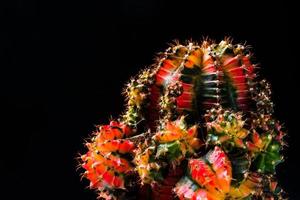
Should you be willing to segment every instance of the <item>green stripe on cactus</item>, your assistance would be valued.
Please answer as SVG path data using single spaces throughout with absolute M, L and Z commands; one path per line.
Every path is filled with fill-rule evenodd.
M 192 111 L 187 111 L 186 109 L 183 113 L 186 115 L 187 115 L 186 121 L 191 124 L 195 122 L 199 117 L 199 111 L 200 111 L 198 103 L 201 93 L 203 93 L 200 88 L 202 83 L 201 71 L 199 67 L 195 66 L 196 67 L 190 68 L 184 67 L 184 68 L 181 72 L 180 80 L 184 83 L 191 84 L 193 85 L 192 97 L 191 98 L 192 107 Z
M 181 75 L 180 80 L 184 82 L 185 83 L 193 83 L 196 76 L 200 73 L 200 69 L 197 67 L 192 68 L 188 68 L 184 67 L 185 68 L 181 71 Z
M 202 96 L 205 97 L 215 97 L 217 93 L 216 92 L 215 88 L 218 88 L 218 86 L 217 82 L 213 82 L 217 80 L 217 78 L 216 74 L 206 74 L 202 73 L 201 78 L 203 81 Z
M 253 168 L 258 171 L 262 173 L 275 173 L 275 169 L 278 164 L 282 162 L 283 159 L 280 152 L 281 148 L 281 147 L 280 143 L 274 140 L 272 140 L 267 147 L 265 151 L 258 153 L 256 157 L 253 162 L 252 167 Z
M 241 152 L 240 149 L 235 149 L 235 152 L 230 152 L 232 153 L 228 154 L 229 160 L 231 161 L 232 169 L 232 180 L 231 185 L 234 186 L 238 186 L 241 181 L 244 180 L 245 176 L 249 170 L 251 160 L 250 160 L 245 152 Z
M 180 146 L 180 142 L 178 141 L 174 141 L 176 142 L 167 143 L 158 145 L 157 151 L 156 153 L 156 157 L 159 158 L 165 158 L 169 161 L 174 161 L 181 157 L 182 153 Z
M 277 185 L 274 191 L 273 190 L 273 195 L 278 197 L 283 195 L 281 194 L 284 193 L 282 188 L 281 187 Z
M 250 196 L 240 199 L 243 200 L 252 200 L 252 196 L 253 197 L 251 194 Z
M 164 178 L 162 170 L 161 169 L 159 170 L 151 170 L 150 169 L 149 176 L 153 178 L 153 180 L 161 182 L 165 179 Z
M 181 78 L 180 76 L 181 81 L 185 83 L 191 84 L 193 85 L 192 98 L 192 112 L 186 112 L 184 113 L 188 115 L 188 119 L 193 117 L 194 121 L 198 119 L 199 117 L 205 110 L 201 109 L 203 106 L 203 102 L 206 100 L 213 99 L 216 103 L 218 98 L 219 83 L 218 79 L 217 74 L 213 73 L 203 73 L 199 67 L 195 66 L 194 68 L 187 68 L 185 67 L 181 72 Z
M 231 152 L 236 150 L 234 149 L 238 149 L 241 153 L 242 152 L 246 151 L 242 148 L 238 148 L 234 140 L 234 137 L 230 136 L 224 132 L 220 133 L 215 133 L 217 132 L 213 129 L 212 129 L 208 130 L 208 131 L 206 143 L 212 145 L 221 145 L 223 149 L 224 149 L 226 153 Z
M 226 97 L 225 99 L 225 103 L 222 105 L 226 108 L 230 108 L 235 111 L 239 110 L 238 109 L 237 102 L 236 103 L 237 96 L 235 87 L 233 85 L 231 80 L 229 76 L 224 72 L 224 78 L 225 82 L 224 83 L 224 88 L 220 91 L 222 91 L 224 97 Z

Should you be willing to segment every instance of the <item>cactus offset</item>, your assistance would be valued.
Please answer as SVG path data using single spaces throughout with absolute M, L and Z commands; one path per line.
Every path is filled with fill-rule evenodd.
M 273 115 L 273 106 L 270 85 L 264 80 L 260 80 L 256 73 L 256 65 L 251 62 L 252 57 L 248 47 L 238 44 L 232 44 L 231 40 L 226 39 L 217 44 L 211 41 L 203 41 L 201 45 L 189 42 L 185 45 L 175 43 L 159 56 L 153 66 L 144 70 L 138 75 L 130 80 L 124 91 L 127 102 L 125 111 L 117 121 L 100 127 L 87 145 L 89 151 L 81 157 L 81 166 L 85 170 L 84 175 L 90 182 L 90 187 L 99 190 L 99 198 L 106 199 L 204 199 L 215 200 L 238 199 L 284 199 L 283 191 L 279 187 L 275 176 L 276 166 L 283 161 L 282 151 L 285 145 L 283 138 L 285 134 L 280 123 Z
M 166 123 L 164 128 L 160 130 L 156 133 L 154 135 L 148 143 L 140 145 L 139 149 L 137 150 L 135 160 L 136 164 L 136 168 L 139 174 L 143 184 L 146 183 L 150 183 L 153 181 L 163 181 L 164 177 L 163 174 L 170 169 L 174 169 L 181 164 L 184 159 L 192 155 L 201 147 L 203 143 L 197 136 L 197 126 L 195 125 L 187 129 L 183 116 L 181 118 L 175 121 L 169 122 Z
M 127 180 L 134 171 L 133 165 L 128 158 L 135 148 L 135 144 L 125 138 L 132 134 L 133 130 L 126 125 L 112 120 L 109 125 L 104 125 L 99 127 L 97 132 L 95 132 L 90 142 L 85 145 L 88 147 L 88 152 L 81 156 L 82 166 L 86 171 L 84 172 L 83 176 L 90 180 L 90 188 L 97 189 L 100 197 L 110 196 L 111 199 L 115 199 L 124 194 L 125 188 L 126 185 L 131 184 Z

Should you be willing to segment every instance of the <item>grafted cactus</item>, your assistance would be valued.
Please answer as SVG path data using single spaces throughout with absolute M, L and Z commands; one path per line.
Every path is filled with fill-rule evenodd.
M 127 102 L 125 111 L 119 118 L 108 125 L 101 126 L 87 145 L 89 151 L 81 156 L 81 163 L 84 170 L 83 175 L 99 193 L 99 197 L 103 199 L 204 199 L 214 200 L 237 199 L 284 199 L 282 190 L 278 186 L 275 175 L 276 166 L 283 161 L 282 150 L 285 145 L 283 138 L 285 134 L 279 121 L 274 118 L 270 86 L 265 80 L 260 80 L 256 73 L 256 65 L 251 62 L 251 54 L 248 47 L 238 44 L 234 44 L 226 38 L 218 44 L 211 41 L 204 41 L 200 44 L 189 42 L 185 45 L 176 43 L 158 56 L 157 62 L 129 81 L 124 92 Z

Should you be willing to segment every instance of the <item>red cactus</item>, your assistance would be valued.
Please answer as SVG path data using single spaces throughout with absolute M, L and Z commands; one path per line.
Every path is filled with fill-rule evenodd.
M 124 91 L 127 102 L 126 110 L 117 121 L 113 121 L 108 125 L 101 125 L 87 146 L 89 151 L 81 157 L 81 164 L 85 171 L 83 176 L 90 180 L 91 188 L 98 189 L 100 198 L 107 199 L 197 199 L 223 200 L 228 199 L 283 199 L 282 192 L 277 183 L 274 175 L 277 164 L 283 161 L 281 151 L 285 143 L 283 141 L 284 133 L 279 122 L 273 118 L 273 104 L 270 98 L 271 92 L 269 84 L 264 80 L 260 82 L 256 74 L 256 67 L 251 61 L 251 55 L 248 48 L 239 44 L 232 44 L 230 40 L 225 40 L 218 43 L 205 41 L 200 45 L 190 42 L 186 45 L 176 44 L 167 49 L 157 60 L 153 67 L 143 71 L 136 77 L 131 79 Z

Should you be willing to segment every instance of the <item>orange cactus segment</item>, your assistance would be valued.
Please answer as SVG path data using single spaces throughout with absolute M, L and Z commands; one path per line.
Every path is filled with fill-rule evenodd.
M 107 188 L 116 189 L 125 189 L 125 178 L 127 174 L 134 170 L 129 160 L 124 157 L 124 159 L 121 154 L 132 153 L 135 148 L 134 143 L 129 140 L 122 139 L 134 133 L 134 132 L 130 127 L 125 124 L 121 123 L 117 121 L 111 121 L 109 125 L 100 126 L 98 131 L 89 143 L 86 143 L 88 150 L 87 154 L 81 156 L 82 164 L 82 168 L 85 169 L 84 175 L 90 182 L 90 187 L 101 191 Z
M 261 186 L 261 184 L 262 178 L 257 175 L 258 174 L 252 173 L 254 174 L 249 174 L 247 178 L 241 183 L 239 187 L 232 187 L 229 193 L 229 195 L 233 198 L 237 198 L 241 199 L 247 197 L 252 194 L 257 193 L 257 191 Z
M 246 147 L 242 139 L 240 138 L 234 138 L 234 142 L 237 147 L 242 148 L 246 148 Z
M 244 66 L 245 64 L 245 68 L 247 71 L 249 76 L 252 78 L 254 71 L 255 66 L 254 68 L 254 66 L 250 61 L 249 55 L 245 56 L 244 55 L 242 59 Z
M 168 122 L 167 121 L 165 130 L 167 130 L 171 132 L 181 132 L 182 130 L 180 126 L 182 124 L 183 118 L 181 118 L 173 122 Z
M 103 143 L 101 143 L 97 145 L 97 149 L 102 152 L 113 152 L 118 151 L 120 143 L 119 140 L 108 140 Z
M 85 177 L 90 180 L 90 188 L 95 188 L 102 187 L 102 178 L 101 178 L 103 174 L 104 174 L 107 169 L 107 167 L 106 166 L 101 164 L 102 163 L 95 163 L 91 164 L 91 162 L 85 166 L 86 171 L 87 170 L 84 174 Z
M 117 172 L 124 173 L 129 172 L 127 171 L 131 170 L 131 166 L 127 160 L 118 156 L 111 154 L 107 157 L 106 163 L 108 163 L 106 164 L 114 168 Z
M 97 149 L 102 152 L 114 152 L 118 151 L 118 152 L 123 154 L 127 153 L 131 153 L 135 147 L 134 143 L 128 140 L 109 140 L 107 141 L 103 142 L 105 143 L 98 144 Z
M 200 198 L 201 195 L 208 195 L 207 198 L 215 199 L 219 199 L 223 196 L 230 191 L 230 187 L 232 176 L 232 171 L 230 162 L 225 153 L 220 147 L 216 146 L 213 151 L 210 151 L 206 156 L 204 160 L 203 158 L 197 159 L 191 159 L 189 162 L 189 168 L 192 179 L 196 182 L 202 187 L 206 189 L 206 191 L 199 191 L 199 193 L 195 194 L 195 198 Z
M 114 170 L 107 168 L 106 167 L 105 171 L 101 171 L 101 175 L 100 177 L 102 184 L 108 187 L 123 188 L 124 188 L 124 180 L 114 172 Z
M 205 162 L 203 159 L 191 159 L 189 162 L 190 173 L 192 178 L 201 186 L 211 189 L 215 188 L 217 185 L 217 180 L 216 176 L 212 170 Z
M 197 130 L 198 126 L 196 125 L 192 126 L 192 127 L 188 129 L 188 133 L 187 136 L 188 138 L 192 138 L 197 137 Z
M 125 135 L 125 137 L 129 137 L 129 136 L 133 135 L 134 132 L 128 125 L 122 124 L 120 127 L 123 132 Z
M 99 143 L 109 140 L 120 139 L 124 138 L 125 135 L 127 137 L 133 134 L 135 132 L 127 125 L 116 121 L 112 121 L 111 123 L 110 121 L 110 125 L 103 125 L 99 127 L 99 132 L 96 132 L 96 136 L 95 141 Z
M 99 166 L 105 166 L 115 168 L 113 169 L 120 173 L 129 172 L 127 171 L 131 170 L 131 166 L 127 160 L 116 155 L 110 154 L 104 156 L 100 154 L 96 155 L 93 155 L 93 158 L 92 158 L 87 162 L 82 165 L 83 168 L 87 170 L 90 170 L 94 168 L 92 167 Z
M 121 154 L 130 153 L 132 153 L 135 148 L 135 147 L 134 143 L 128 140 L 121 140 L 120 142 L 119 151 Z
M 170 142 L 181 139 L 183 135 L 181 131 L 175 132 L 167 131 L 163 131 L 161 132 L 160 132 L 156 134 L 155 133 L 154 140 L 161 142 L 162 143 L 164 143 Z
M 109 185 L 113 185 L 114 175 L 112 171 L 113 170 L 108 170 L 104 172 L 102 176 L 102 181 L 103 181 Z
M 166 123 L 165 129 L 159 132 L 154 135 L 153 139 L 161 143 L 165 143 L 172 142 L 178 140 L 185 140 L 189 145 L 193 144 L 193 146 L 197 149 L 201 146 L 202 142 L 198 139 L 196 138 L 197 136 L 197 130 L 198 126 L 196 125 L 193 126 L 187 130 L 186 129 L 184 122 L 184 117 L 181 117 L 181 118 L 175 121 Z
M 118 176 L 115 176 L 113 182 L 114 187 L 118 188 L 122 188 L 125 189 L 125 184 L 124 186 L 125 182 L 124 184 L 124 179 Z
M 136 169 L 141 178 L 143 182 L 148 182 L 149 180 L 149 170 L 150 166 L 149 163 L 150 155 L 152 154 L 152 150 L 148 148 L 142 153 L 141 154 L 137 153 L 137 155 L 135 159 L 136 167 L 137 165 Z
M 186 136 L 186 135 L 185 131 L 180 128 L 180 120 L 182 119 L 172 122 L 167 122 L 164 130 L 163 130 L 159 132 L 154 135 L 153 139 L 161 143 L 165 143 L 170 142 L 177 140 L 179 140 Z
M 189 139 L 189 144 L 193 149 L 197 150 L 202 146 L 204 145 L 203 141 L 202 141 L 198 138 L 194 138 L 190 140 Z
M 247 147 L 249 151 L 254 152 L 258 152 L 262 150 L 265 146 L 268 140 L 268 138 L 264 137 L 264 138 L 259 135 L 256 131 L 253 131 L 251 139 L 253 141 L 247 141 Z
M 248 150 L 252 152 L 257 152 L 258 150 L 258 148 L 251 142 L 247 141 L 246 143 L 247 147 Z
M 223 59 L 223 68 L 226 70 L 236 69 L 239 65 L 239 60 L 238 56 L 233 57 L 231 56 L 224 56 Z M 234 70 L 235 73 L 233 74 L 237 75 L 241 75 L 243 74 L 242 71 L 238 70 L 239 71 Z
M 257 148 L 262 148 L 263 146 L 263 142 L 259 134 L 258 134 L 255 130 L 252 135 L 252 140 L 255 146 L 259 147 Z
M 90 183 L 89 187 L 92 188 L 96 189 L 97 188 L 102 187 L 102 183 L 101 182 L 95 174 L 91 172 L 86 172 L 85 175 L 86 178 L 89 179 Z
M 207 159 L 212 166 L 212 167 L 215 172 L 217 178 L 217 182 L 218 182 L 217 188 L 224 193 L 225 193 L 229 192 L 230 188 L 230 185 L 232 177 L 232 170 L 230 162 L 228 158 L 225 153 L 220 147 L 216 146 L 214 150 L 206 156 L 208 158 Z
M 101 126 L 100 128 L 100 132 L 97 134 L 96 138 L 96 142 L 103 142 L 107 140 L 110 140 L 123 138 L 123 134 L 124 135 L 122 131 L 120 130 L 122 129 L 116 128 L 111 128 L 110 126 L 106 125 L 105 126 Z
M 84 174 L 85 177 L 90 180 L 90 187 L 93 188 L 97 188 L 101 189 L 103 187 L 124 188 L 124 180 L 119 173 L 125 173 L 132 169 L 131 168 L 131 167 L 127 160 L 111 154 L 109 155 L 103 156 L 100 154 L 91 154 L 91 157 L 86 158 L 86 162 L 82 164 L 82 166 L 86 171 Z
M 99 177 L 100 178 L 108 169 L 108 167 L 100 163 L 95 163 L 97 164 L 93 165 L 93 168 Z
M 199 49 L 197 49 L 191 52 L 190 57 L 189 55 L 185 64 L 185 67 L 190 68 L 192 68 L 194 65 L 199 67 L 201 65 L 203 52 L 202 51 L 199 47 Z
M 269 185 L 271 190 L 271 191 L 275 191 L 278 185 L 278 182 L 274 180 L 271 180 Z

